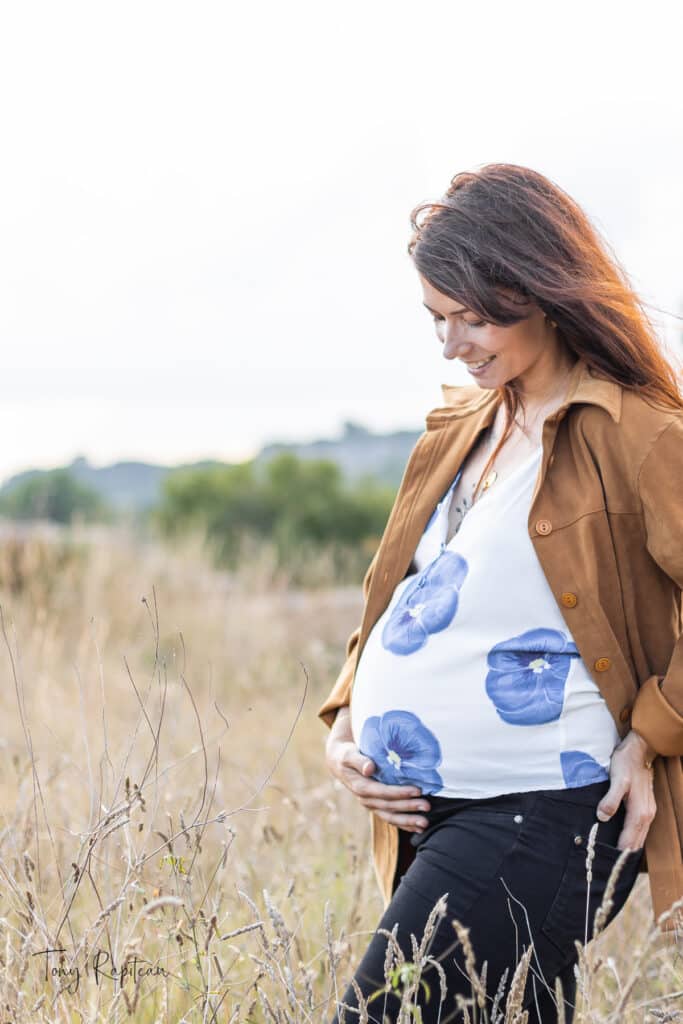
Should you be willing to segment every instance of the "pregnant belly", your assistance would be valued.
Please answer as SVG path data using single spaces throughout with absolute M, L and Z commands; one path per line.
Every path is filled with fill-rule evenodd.
M 580 659 L 520 651 L 512 659 L 506 650 L 499 666 L 471 637 L 459 646 L 457 664 L 449 645 L 432 643 L 428 657 L 397 657 L 377 643 L 367 642 L 358 665 L 351 697 L 351 726 L 355 744 L 378 766 L 374 777 L 387 784 L 415 784 L 425 793 L 472 797 L 537 788 L 559 788 L 566 784 L 561 765 L 561 752 L 591 750 L 591 759 L 608 759 L 617 736 L 614 724 L 597 688 L 586 691 L 585 669 Z

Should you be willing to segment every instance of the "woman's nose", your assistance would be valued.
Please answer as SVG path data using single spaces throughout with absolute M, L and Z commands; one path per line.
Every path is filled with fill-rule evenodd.
M 458 337 L 456 331 L 445 335 L 443 343 L 443 355 L 445 359 L 466 358 L 471 349 L 470 343 L 461 341 Z
M 442 324 L 442 330 L 441 337 L 443 345 L 443 354 L 445 359 L 452 359 L 466 354 L 471 348 L 470 342 L 463 339 L 463 326 L 456 321 L 454 322 L 446 322 Z

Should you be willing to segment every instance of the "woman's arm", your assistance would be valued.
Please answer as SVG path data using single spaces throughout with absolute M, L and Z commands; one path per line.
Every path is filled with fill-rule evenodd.
M 660 434 L 642 464 L 638 480 L 638 487 L 643 509 L 648 551 L 659 567 L 683 590 L 683 414 L 679 414 Z M 683 634 L 678 638 L 664 676 L 651 675 L 640 687 L 632 709 L 631 726 L 654 752 L 667 756 L 683 755 Z
M 631 714 L 631 729 L 614 749 L 610 762 L 610 788 L 597 806 L 597 817 L 603 821 L 611 818 L 624 798 L 626 806 L 624 825 L 617 842 L 618 848 L 642 848 L 656 811 L 651 762 L 658 755 L 683 755 L 683 636 L 679 636 L 664 676 L 652 675 L 639 687 Z M 658 565 L 681 589 L 683 584 L 683 422 L 683 414 L 670 422 L 657 437 L 639 470 L 638 485 L 643 511 L 647 550 Z
M 683 755 L 683 635 L 679 635 L 664 676 L 652 675 L 639 687 L 631 712 L 631 729 L 614 749 L 610 762 L 610 788 L 598 804 L 597 815 L 603 822 L 613 815 L 624 798 L 626 806 L 624 825 L 617 842 L 618 848 L 642 848 L 656 811 L 651 763 L 657 754 L 668 756 Z M 637 484 L 642 506 L 647 550 L 657 564 L 681 590 L 683 584 L 683 413 L 671 420 L 657 437 L 640 468 Z

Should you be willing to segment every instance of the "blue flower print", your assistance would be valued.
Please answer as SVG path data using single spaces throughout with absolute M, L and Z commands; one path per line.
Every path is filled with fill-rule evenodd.
M 414 713 L 404 710 L 390 710 L 381 715 L 368 718 L 362 727 L 359 746 L 360 751 L 375 762 L 377 769 L 372 778 L 385 784 L 396 785 L 416 784 L 425 794 L 443 788 L 442 777 L 435 767 L 442 762 L 441 748 L 437 737 Z
M 610 778 L 608 770 L 600 765 L 592 756 L 582 750 L 569 750 L 560 752 L 560 763 L 565 784 L 568 789 L 607 780 Z
M 383 629 L 381 639 L 384 648 L 398 655 L 408 655 L 422 648 L 427 642 L 429 635 L 445 629 L 453 619 L 458 608 L 459 596 L 458 592 L 468 572 L 468 564 L 461 554 L 445 549 L 422 571 L 418 573 L 403 591 Z
M 579 653 L 574 643 L 561 631 L 547 628 L 535 628 L 497 644 L 489 652 L 487 660 L 490 669 L 486 678 L 486 691 L 502 720 L 510 724 L 525 725 L 540 724 L 558 719 L 562 710 L 565 684 L 569 673 L 571 657 L 578 657 Z

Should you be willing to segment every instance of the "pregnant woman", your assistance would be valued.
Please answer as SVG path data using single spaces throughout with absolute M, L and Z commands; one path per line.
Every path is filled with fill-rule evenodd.
M 489 1015 L 500 980 L 504 995 L 524 951 L 533 946 L 522 1004 L 533 1022 L 557 1021 L 556 977 L 562 982 L 565 1020 L 571 1023 L 575 998 L 576 939 L 588 940 L 613 867 L 622 858 L 608 922 L 620 912 L 640 872 L 647 872 L 655 912 L 664 931 L 675 925 L 673 902 L 683 896 L 683 640 L 680 636 L 683 548 L 683 396 L 639 300 L 587 217 L 566 193 L 539 173 L 517 165 L 495 164 L 455 176 L 443 200 L 416 208 L 409 251 L 445 358 L 465 364 L 474 384 L 443 387 L 444 404 L 431 410 L 405 470 L 382 540 L 365 576 L 363 621 L 347 640 L 347 661 L 318 715 L 330 729 L 326 747 L 327 767 L 371 813 L 374 866 L 384 901 L 384 914 L 341 1001 L 348 1021 L 359 1019 L 356 986 L 368 1004 L 370 1022 L 395 1021 L 401 997 L 385 988 L 388 938 L 378 929 L 396 930 L 396 941 L 410 963 L 434 905 L 444 896 L 446 913 L 435 917 L 427 961 L 415 998 L 425 1022 L 464 1020 L 455 997 L 473 998 L 453 918 L 467 928 L 479 970 L 487 962 L 483 999 Z M 588 841 L 593 848 L 590 888 L 585 874 Z

